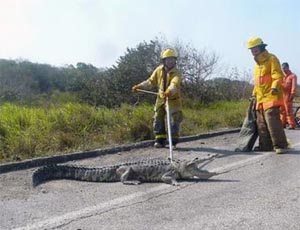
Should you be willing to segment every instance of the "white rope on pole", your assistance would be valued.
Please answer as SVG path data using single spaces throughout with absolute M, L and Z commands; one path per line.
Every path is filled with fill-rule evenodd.
M 171 121 L 170 114 L 169 101 L 167 96 L 166 98 L 166 105 L 167 121 L 168 137 L 169 143 L 169 147 L 170 157 L 171 163 L 173 160 L 173 146 L 172 142 L 171 129 Z

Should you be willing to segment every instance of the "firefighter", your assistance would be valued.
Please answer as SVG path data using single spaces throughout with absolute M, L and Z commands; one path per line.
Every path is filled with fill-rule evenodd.
M 179 127 L 181 122 L 183 118 L 181 107 L 181 89 L 182 75 L 176 67 L 177 59 L 178 56 L 176 51 L 172 48 L 168 48 L 163 50 L 161 54 L 161 59 L 162 63 L 155 69 L 150 77 L 146 80 L 132 87 L 132 91 L 136 93 L 138 89 L 150 89 L 156 87 L 158 88 L 158 94 L 155 105 L 154 112 L 155 110 L 153 125 L 153 130 L 155 137 L 155 142 L 154 147 L 159 148 L 165 147 L 167 138 L 165 121 L 166 113 L 165 105 L 166 101 L 166 97 L 168 97 L 171 121 L 171 129 L 172 143 L 174 148 L 178 142 L 179 138 Z
M 296 75 L 290 71 L 289 66 L 289 64 L 285 62 L 286 63 L 282 63 L 282 69 L 285 75 L 284 80 L 283 86 L 284 92 L 283 98 L 284 100 L 284 106 L 281 107 L 281 120 L 284 128 L 285 127 L 287 122 L 289 126 L 288 129 L 295 129 L 296 124 L 295 122 L 295 118 L 293 112 L 293 100 L 295 95 L 296 89 Z
M 268 52 L 266 48 L 267 44 L 264 43 L 260 37 L 251 37 L 247 43 L 247 47 L 251 52 L 254 57 L 255 62 L 254 75 L 254 82 L 253 97 L 255 97 L 257 102 L 256 107 L 257 124 L 259 137 L 259 146 L 255 148 L 255 150 L 266 151 L 270 151 L 274 150 L 278 154 L 286 153 L 285 152 L 288 146 L 287 140 L 280 118 L 280 108 L 283 104 L 283 93 L 282 84 L 284 76 L 278 58 L 274 55 Z

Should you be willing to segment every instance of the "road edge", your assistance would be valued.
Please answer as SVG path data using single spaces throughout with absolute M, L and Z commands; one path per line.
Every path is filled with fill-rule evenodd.
M 27 169 L 42 166 L 47 164 L 51 164 L 64 163 L 70 161 L 96 157 L 100 155 L 109 154 L 114 154 L 120 152 L 129 151 L 133 149 L 143 148 L 152 146 L 154 142 L 153 140 L 145 141 L 134 143 L 107 148 L 101 149 L 97 149 L 89 151 L 76 152 L 46 157 L 35 158 L 17 162 L 8 163 L 0 164 L 0 174 L 6 173 L 8 172 Z M 228 129 L 210 132 L 191 136 L 180 137 L 180 142 L 187 142 L 202 139 L 223 135 L 232 133 L 236 133 L 240 131 L 240 128 L 233 129 Z

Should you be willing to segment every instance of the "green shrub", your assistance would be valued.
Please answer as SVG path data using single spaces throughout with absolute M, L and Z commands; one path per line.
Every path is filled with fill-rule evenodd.
M 153 104 L 143 104 L 138 106 L 122 105 L 121 107 L 113 109 L 102 107 L 95 108 L 84 104 L 74 103 L 67 103 L 56 106 L 50 104 L 45 107 L 29 107 L 12 104 L 5 104 L 1 106 L 0 115 L 0 162 L 14 161 L 26 159 L 34 157 L 43 156 L 75 151 L 98 148 L 138 141 L 153 139 L 152 129 L 153 113 Z M 226 127 L 239 127 L 242 123 L 248 102 L 244 101 L 236 102 L 219 102 L 207 105 L 197 105 L 197 101 L 193 103 L 197 109 L 187 108 L 183 109 L 184 115 L 184 119 L 181 126 L 181 136 L 192 135 L 198 134 L 205 131 L 214 130 Z

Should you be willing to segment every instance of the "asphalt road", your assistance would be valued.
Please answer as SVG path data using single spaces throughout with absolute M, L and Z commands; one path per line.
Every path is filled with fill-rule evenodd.
M 219 158 L 210 163 L 207 168 L 212 171 L 230 171 L 212 178 L 208 181 L 181 181 L 179 186 L 172 186 L 161 183 L 146 183 L 135 186 L 122 185 L 121 183 L 93 183 L 62 180 L 45 183 L 36 188 L 31 188 L 31 175 L 35 169 L 31 169 L 0 174 L 0 229 L 75 229 L 79 230 L 100 229 L 193 229 L 210 230 L 226 229 L 230 230 L 259 229 L 300 230 L 300 130 L 287 130 L 287 135 L 292 143 L 292 148 L 288 154 L 277 155 L 273 152 L 263 152 L 237 153 L 233 151 L 239 134 L 231 134 L 179 144 L 178 150 L 174 151 L 174 158 L 180 158 L 191 159 L 195 157 L 204 157 L 210 154 L 219 154 Z M 131 159 L 150 157 L 167 157 L 169 153 L 168 148 L 160 150 L 150 148 L 145 148 L 73 162 L 71 163 L 89 165 L 110 165 L 114 163 Z

